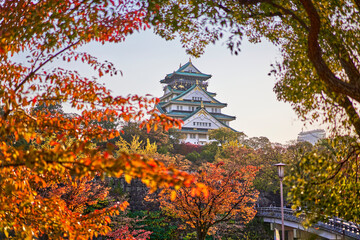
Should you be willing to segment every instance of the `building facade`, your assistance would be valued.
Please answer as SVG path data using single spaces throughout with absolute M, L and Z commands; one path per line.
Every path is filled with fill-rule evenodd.
M 317 129 L 315 130 L 307 131 L 303 131 L 298 134 L 297 141 L 300 142 L 305 142 L 305 141 L 310 143 L 313 145 L 319 141 L 320 140 L 326 138 L 326 134 L 325 130 L 321 129 Z
M 201 72 L 190 61 L 172 73 L 166 75 L 160 82 L 165 85 L 163 89 L 164 93 L 157 107 L 160 112 L 172 117 L 185 121 L 180 131 L 185 137 L 184 142 L 202 145 L 206 143 L 210 142 L 208 132 L 209 130 L 224 127 L 230 128 L 231 130 L 236 131 L 230 127 L 230 122 L 235 120 L 235 116 L 227 115 L 221 112 L 228 105 L 215 99 L 216 93 L 209 92 L 207 91 L 208 81 L 212 76 Z

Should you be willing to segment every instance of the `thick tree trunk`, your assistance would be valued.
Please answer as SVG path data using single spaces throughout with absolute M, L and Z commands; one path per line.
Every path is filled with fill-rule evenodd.
M 200 240 L 205 240 L 207 234 L 207 230 L 201 228 L 197 228 L 197 239 Z

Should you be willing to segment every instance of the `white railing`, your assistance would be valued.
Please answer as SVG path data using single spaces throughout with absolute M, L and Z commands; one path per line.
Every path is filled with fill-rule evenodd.
M 360 239 L 360 225 L 355 223 L 345 221 L 341 219 L 337 218 L 330 218 L 328 222 L 319 222 L 312 227 L 321 229 L 328 232 L 333 232 L 356 239 Z M 281 219 L 281 207 L 258 207 L 257 210 L 257 216 L 262 217 L 268 217 Z M 284 220 L 298 223 L 302 223 L 305 218 L 304 213 L 297 217 L 294 210 L 288 208 L 284 208 Z

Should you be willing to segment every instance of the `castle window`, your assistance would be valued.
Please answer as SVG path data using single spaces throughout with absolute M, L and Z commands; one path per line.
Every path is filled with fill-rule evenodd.
M 199 134 L 199 138 L 202 139 L 206 139 L 206 134 Z
M 203 122 L 193 122 L 194 127 L 195 126 L 208 127 L 212 126 L 211 125 L 211 123 Z
M 192 97 L 192 100 L 198 101 L 202 101 L 202 97 Z

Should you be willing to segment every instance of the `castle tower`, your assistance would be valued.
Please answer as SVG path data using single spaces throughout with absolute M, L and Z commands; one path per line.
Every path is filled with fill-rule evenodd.
M 229 126 L 229 122 L 235 120 L 236 116 L 230 116 L 222 113 L 222 109 L 228 105 L 226 103 L 222 103 L 215 99 L 216 93 L 209 92 L 207 91 L 208 81 L 211 77 L 211 75 L 201 73 L 190 61 L 172 73 L 166 75 L 164 79 L 159 82 L 165 84 L 163 96 L 160 99 L 160 103 L 156 106 L 160 112 L 172 117 L 185 121 L 180 132 L 187 135 L 184 142 L 203 145 L 204 144 L 210 142 L 208 132 L 211 129 L 217 129 L 223 127 L 227 127 L 234 131 L 236 131 Z

